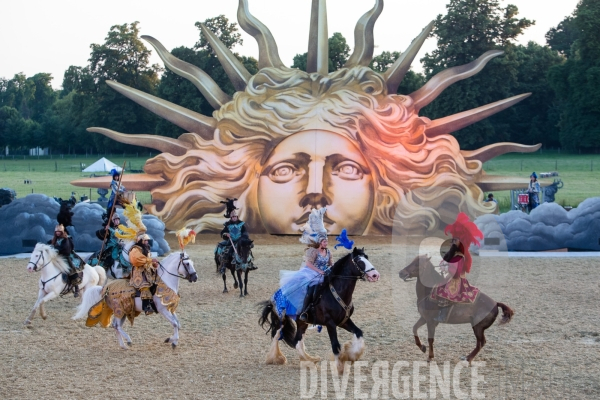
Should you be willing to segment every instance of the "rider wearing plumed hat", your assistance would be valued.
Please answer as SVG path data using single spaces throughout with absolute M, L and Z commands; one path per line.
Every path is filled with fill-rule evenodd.
M 223 262 L 220 264 L 222 269 L 231 259 L 233 255 L 233 251 L 232 242 L 234 246 L 241 238 L 249 239 L 249 235 L 244 221 L 240 221 L 237 209 L 234 204 L 235 199 L 228 199 L 220 203 L 226 204 L 226 212 L 224 216 L 230 219 L 224 223 L 224 227 L 221 232 L 220 235 L 223 240 L 219 242 L 215 251 L 217 255 L 221 255 Z M 253 270 L 258 268 L 252 263 L 248 263 L 248 269 Z M 221 271 L 222 274 L 225 271 Z
M 479 245 L 479 240 L 483 239 L 483 234 L 476 225 L 476 224 L 470 221 L 468 216 L 462 212 L 459 213 L 455 222 L 445 228 L 444 233 L 452 235 L 451 246 L 449 250 L 443 255 L 442 270 L 448 273 L 448 279 L 446 283 L 440 285 L 433 289 L 432 294 L 432 299 L 437 300 L 441 307 L 440 313 L 436 319 L 439 322 L 445 322 L 448 316 L 450 306 L 456 303 L 471 303 L 475 301 L 479 293 L 479 289 L 470 285 L 465 275 L 471 272 L 472 260 L 469 249 L 472 244 Z
M 280 271 L 280 288 L 273 296 L 273 301 L 277 309 L 277 313 L 281 316 L 285 314 L 293 318 L 297 318 L 307 322 L 312 313 L 313 298 L 317 288 L 323 281 L 324 277 L 328 274 L 333 263 L 333 259 L 330 250 L 327 248 L 328 244 L 327 231 L 323 223 L 323 215 L 327 212 L 325 208 L 311 210 L 308 221 L 303 228 L 303 234 L 299 241 L 307 245 L 302 266 L 298 271 Z
M 75 297 L 79 297 L 79 284 L 81 284 L 81 278 L 79 273 L 85 264 L 81 258 L 74 252 L 74 246 L 72 237 L 68 233 L 66 226 L 72 226 L 71 218 L 73 214 L 67 202 L 63 202 L 57 217 L 58 224 L 55 226 L 53 238 L 47 243 L 53 246 L 68 264 L 70 268 L 67 279 L 68 286 L 66 292 L 73 290 Z
M 117 237 L 130 238 L 135 238 L 136 242 L 129 251 L 129 261 L 132 267 L 129 284 L 137 290 L 142 301 L 142 307 L 146 315 L 154 313 L 157 310 L 152 301 L 153 295 L 150 289 L 156 284 L 157 278 L 157 271 L 158 261 L 151 258 L 151 248 L 149 242 L 151 238 L 146 232 L 146 226 L 143 224 L 141 212 L 132 203 L 126 205 L 124 214 L 128 219 L 127 226 L 122 228 L 125 233 L 122 235 L 117 234 Z
M 125 277 L 129 276 L 131 269 L 129 261 L 121 256 L 123 246 L 118 235 L 124 234 L 125 232 L 119 228 L 121 222 L 121 218 L 115 210 L 109 222 L 107 213 L 102 214 L 104 228 L 96 231 L 96 236 L 101 240 L 105 242 L 105 247 L 101 254 L 98 255 L 98 263 L 106 269 L 110 270 L 110 268 L 118 261 Z
M 110 187 L 111 187 L 111 194 L 107 206 L 107 210 L 111 210 L 115 201 L 117 201 L 117 205 L 123 206 L 119 201 L 117 195 L 125 193 L 125 187 L 122 185 L 119 186 L 119 179 L 121 172 L 117 168 L 113 168 L 110 172 L 112 179 Z

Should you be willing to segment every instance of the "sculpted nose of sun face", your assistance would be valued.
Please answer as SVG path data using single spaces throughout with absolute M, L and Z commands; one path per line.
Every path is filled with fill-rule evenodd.
M 327 194 L 323 190 L 324 186 L 323 182 L 324 176 L 324 161 L 312 161 L 308 167 L 308 181 L 306 189 L 306 195 L 301 198 L 299 205 L 304 208 L 305 207 L 310 206 L 314 208 L 322 208 L 331 204 L 331 200 Z
M 303 208 L 310 205 L 311 207 L 319 209 L 319 208 L 323 208 L 331 204 L 330 199 L 323 193 L 309 193 L 303 196 L 299 204 Z

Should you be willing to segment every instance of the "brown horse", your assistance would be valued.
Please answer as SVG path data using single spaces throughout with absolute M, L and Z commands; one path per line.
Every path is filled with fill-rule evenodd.
M 410 278 L 417 278 L 416 286 L 418 311 L 421 316 L 413 327 L 413 332 L 416 344 L 424 354 L 428 348 L 420 342 L 417 330 L 427 323 L 429 351 L 429 362 L 434 358 L 433 346 L 435 330 L 439 322 L 434 320 L 439 314 L 441 308 L 436 300 L 431 300 L 431 293 L 436 285 L 447 282 L 435 269 L 428 256 L 421 255 L 416 257 L 412 262 L 399 273 L 400 278 L 405 281 Z M 484 331 L 492 325 L 498 316 L 498 307 L 502 309 L 503 314 L 500 324 L 504 324 L 510 322 L 514 314 L 513 310 L 506 305 L 495 301 L 480 291 L 474 303 L 455 303 L 452 307 L 445 323 L 452 324 L 461 324 L 470 323 L 477 340 L 476 348 L 467 356 L 462 358 L 470 363 L 486 343 Z

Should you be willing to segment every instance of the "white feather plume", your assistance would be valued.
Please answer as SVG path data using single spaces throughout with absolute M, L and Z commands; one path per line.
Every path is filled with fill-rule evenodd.
M 323 221 L 323 217 L 326 211 L 326 208 L 322 208 L 320 209 L 312 209 L 307 222 L 301 229 L 303 233 L 299 241 L 306 244 L 319 243 L 319 237 L 327 237 L 327 231 L 324 225 Z

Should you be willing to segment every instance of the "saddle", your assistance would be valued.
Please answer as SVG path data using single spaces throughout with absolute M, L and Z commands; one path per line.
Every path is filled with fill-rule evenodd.
M 135 303 L 136 291 L 139 297 L 139 290 L 131 286 L 128 279 L 117 279 L 106 286 L 101 300 L 89 310 L 86 326 L 90 327 L 100 323 L 102 327 L 109 327 L 112 315 L 119 319 L 126 317 L 132 326 L 134 319 L 141 313 L 135 310 Z M 175 312 L 181 297 L 171 289 L 160 279 L 151 289 L 152 294 L 161 299 L 161 304 L 167 308 L 170 312 Z M 151 307 L 156 308 L 153 302 Z
M 75 286 L 81 284 L 83 276 L 83 272 L 79 272 L 70 275 L 66 273 L 62 273 L 61 276 L 62 279 L 65 284 L 65 288 L 61 291 L 60 295 L 61 297 L 68 294 L 72 292 L 74 293 Z

